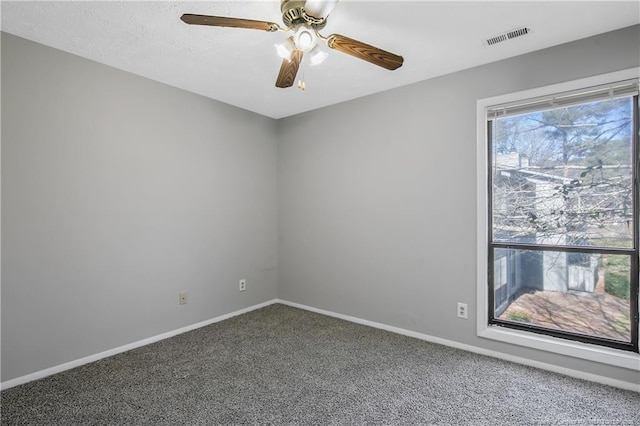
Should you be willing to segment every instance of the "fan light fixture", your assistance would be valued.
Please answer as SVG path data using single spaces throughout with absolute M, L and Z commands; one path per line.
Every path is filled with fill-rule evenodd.
M 304 8 L 307 13 L 317 18 L 321 18 L 322 17 L 326 18 L 329 14 L 334 8 L 338 2 L 338 0 L 307 0 L 305 3 Z
M 315 48 L 317 44 L 317 37 L 313 30 L 305 25 L 300 25 L 296 31 L 294 35 L 294 43 L 296 47 L 300 50 L 304 52 L 309 52 Z
M 278 55 L 278 56 L 289 61 L 291 60 L 291 54 L 296 48 L 293 41 L 289 37 L 281 43 L 274 44 Z
M 319 65 L 329 56 L 328 53 L 322 50 L 319 50 L 316 52 L 310 57 L 309 62 L 311 66 L 314 66 Z

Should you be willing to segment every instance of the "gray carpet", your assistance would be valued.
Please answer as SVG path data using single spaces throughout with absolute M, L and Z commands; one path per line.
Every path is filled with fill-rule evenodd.
M 591 383 L 418 340 L 281 305 L 273 305 L 265 308 L 37 381 L 6 390 L 1 393 L 1 424 L 73 425 L 78 424 L 178 425 L 249 424 L 342 424 L 539 425 L 640 425 L 640 394 Z

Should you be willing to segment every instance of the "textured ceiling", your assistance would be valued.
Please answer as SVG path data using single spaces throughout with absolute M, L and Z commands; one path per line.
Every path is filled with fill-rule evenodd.
M 274 44 L 289 36 L 281 32 L 271 33 L 255 30 L 194 26 L 183 23 L 179 18 L 183 13 L 217 15 L 280 22 L 279 1 L 258 1 L 159 1 L 125 2 L 69 1 L 55 2 L 1 1 L 2 30 L 40 43 L 270 117 L 280 118 L 532 51 L 640 23 L 640 3 L 636 1 L 585 1 L 500 2 L 366 1 L 342 0 L 331 14 L 323 34 L 340 33 L 401 55 L 405 58 L 404 66 L 395 71 L 389 71 L 330 49 L 328 59 L 318 67 L 303 65 L 298 75 L 306 81 L 306 91 L 295 88 L 279 89 L 273 86 L 282 60 L 275 53 Z M 530 27 L 531 34 L 489 47 L 483 42 L 489 37 L 522 26 Z

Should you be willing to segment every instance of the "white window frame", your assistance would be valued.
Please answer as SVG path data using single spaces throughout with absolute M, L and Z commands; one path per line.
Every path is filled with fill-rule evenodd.
M 477 333 L 479 337 L 534 349 L 625 368 L 640 372 L 640 354 L 612 348 L 558 338 L 550 336 L 496 326 L 488 324 L 488 202 L 488 171 L 487 109 L 492 106 L 521 100 L 534 98 L 640 77 L 640 68 L 633 68 L 605 74 L 489 98 L 477 100 L 477 307 Z

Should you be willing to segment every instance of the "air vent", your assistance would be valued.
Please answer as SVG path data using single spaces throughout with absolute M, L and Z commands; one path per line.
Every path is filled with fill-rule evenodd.
M 526 27 L 522 27 L 488 38 L 486 41 L 487 45 L 491 46 L 514 38 L 523 36 L 530 33 L 530 29 Z

